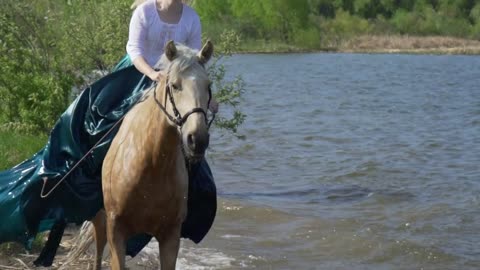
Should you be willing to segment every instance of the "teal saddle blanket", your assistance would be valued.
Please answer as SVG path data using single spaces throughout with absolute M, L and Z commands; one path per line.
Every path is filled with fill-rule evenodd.
M 116 133 L 116 129 L 99 144 L 95 145 L 133 105 L 137 103 L 144 90 L 152 85 L 152 81 L 136 70 L 127 57 L 110 74 L 97 81 L 83 91 L 61 116 L 55 125 L 44 148 L 27 160 L 16 166 L 0 173 L 0 242 L 22 242 L 28 247 L 36 234 L 50 229 L 56 220 L 63 220 L 69 223 L 81 223 L 92 218 L 103 206 L 103 200 L 101 182 L 101 169 L 103 160 Z M 188 214 L 182 228 L 182 237 L 189 238 L 198 244 L 210 229 L 216 214 L 216 189 L 211 170 L 204 160 L 189 167 L 189 181 Z M 138 235 L 128 241 L 128 253 L 133 256 L 145 246 L 152 236 Z M 52 189 L 93 146 L 93 152 L 87 156 L 57 188 Z M 52 193 L 46 198 L 40 197 L 45 176 L 48 180 L 43 191 L 44 195 L 53 189 Z

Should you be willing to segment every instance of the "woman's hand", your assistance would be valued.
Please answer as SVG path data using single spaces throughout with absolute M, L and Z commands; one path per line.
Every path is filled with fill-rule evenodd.
M 154 70 L 147 75 L 152 81 L 157 81 L 157 82 L 161 80 L 163 77 L 163 73 L 162 75 L 161 71 L 156 71 Z
M 164 75 L 160 72 L 162 71 L 156 71 L 147 63 L 143 57 L 144 56 L 139 56 L 133 60 L 133 63 L 137 70 L 142 73 L 148 77 L 153 81 L 160 81 L 163 77 Z

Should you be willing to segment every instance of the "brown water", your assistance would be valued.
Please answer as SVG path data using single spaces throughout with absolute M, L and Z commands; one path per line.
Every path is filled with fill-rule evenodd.
M 214 133 L 210 158 L 219 191 L 220 201 L 218 215 L 212 231 L 200 245 L 183 242 L 179 269 L 480 269 L 480 57 L 335 54 L 297 54 L 293 55 L 240 55 L 227 61 L 227 71 L 242 75 L 247 85 L 242 111 L 249 115 L 240 132 L 246 139 Z

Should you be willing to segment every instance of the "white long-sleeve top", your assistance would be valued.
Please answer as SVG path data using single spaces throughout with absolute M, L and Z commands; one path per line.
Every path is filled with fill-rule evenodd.
M 129 37 L 126 48 L 128 54 L 132 62 L 139 56 L 143 56 L 146 61 L 150 66 L 154 66 L 158 61 L 163 53 L 166 44 L 170 39 L 183 44 L 191 48 L 201 50 L 201 25 L 199 17 L 195 11 L 190 7 L 184 4 L 181 17 L 177 24 L 171 24 L 163 22 L 157 12 L 156 0 L 148 0 L 137 7 L 133 13 L 130 23 L 129 30 Z

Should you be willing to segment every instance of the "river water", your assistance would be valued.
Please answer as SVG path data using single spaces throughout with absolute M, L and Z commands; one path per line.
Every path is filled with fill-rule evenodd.
M 212 151 L 209 157 L 216 180 L 220 199 L 217 219 L 211 232 L 199 246 L 183 241 L 179 269 L 480 269 L 480 57 L 470 56 L 372 55 L 353 54 L 287 54 L 283 55 L 236 55 L 226 61 L 228 74 L 242 76 L 247 85 L 241 110 L 249 116 L 240 130 L 241 139 L 215 131 L 212 135 Z

